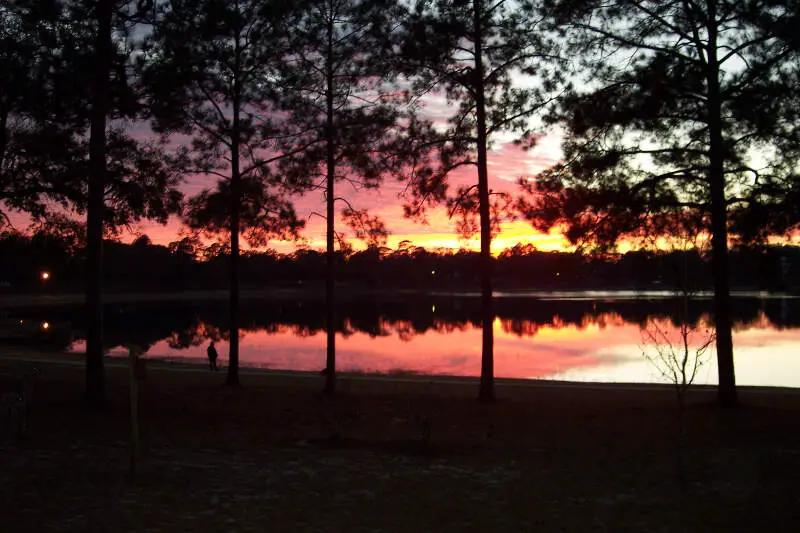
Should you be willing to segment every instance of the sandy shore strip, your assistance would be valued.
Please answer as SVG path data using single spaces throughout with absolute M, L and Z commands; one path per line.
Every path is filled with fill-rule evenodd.
M 501 393 L 516 388 L 565 388 L 570 389 L 665 392 L 675 394 L 674 384 L 622 382 L 585 382 L 542 379 L 527 379 L 495 377 L 495 385 Z M 340 381 L 377 382 L 423 384 L 461 388 L 478 387 L 480 378 L 467 376 L 433 375 L 402 372 L 379 373 L 340 371 L 336 373 Z M 5 347 L 0 346 L 0 364 L 22 365 L 29 364 L 81 367 L 85 366 L 85 352 L 55 353 Z M 300 383 L 310 380 L 316 384 L 322 380 L 319 373 L 284 369 L 273 369 L 241 365 L 240 374 L 248 378 L 279 379 L 295 380 Z M 208 373 L 207 365 L 203 359 L 170 359 L 144 356 L 147 370 L 154 372 L 175 372 Z M 739 386 L 739 390 L 747 394 L 763 394 L 800 395 L 800 388 L 769 386 Z M 688 395 L 710 401 L 716 396 L 716 387 L 712 385 L 693 385 Z M 105 364 L 106 368 L 129 369 L 129 361 L 125 355 L 106 355 Z M 227 373 L 227 367 L 220 363 L 220 373 Z
M 322 375 L 243 369 L 241 387 L 224 387 L 225 372 L 211 373 L 196 365 L 151 363 L 140 389 L 142 450 L 140 475 L 134 484 L 127 479 L 129 428 L 128 370 L 123 360 L 109 359 L 106 370 L 108 405 L 98 412 L 81 406 L 84 377 L 80 354 L 66 358 L 40 358 L 41 373 L 25 439 L 8 438 L 0 447 L 2 517 L 10 531 L 288 531 L 297 532 L 326 531 L 481 531 L 794 531 L 799 511 L 795 494 L 800 475 L 800 396 L 794 390 L 741 388 L 742 407 L 725 411 L 715 407 L 713 389 L 697 389 L 683 418 L 678 417 L 674 393 L 669 387 L 498 381 L 498 401 L 490 405 L 476 402 L 477 380 L 404 376 L 342 376 L 336 397 L 322 395 Z M 0 360 L 0 372 L 20 372 L 38 355 L 6 353 Z

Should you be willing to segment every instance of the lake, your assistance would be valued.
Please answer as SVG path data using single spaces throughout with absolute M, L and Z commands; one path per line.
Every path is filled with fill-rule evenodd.
M 683 300 L 671 298 L 669 293 L 595 292 L 559 293 L 496 293 L 494 332 L 495 373 L 497 377 L 598 382 L 668 382 L 661 372 L 670 366 L 653 360 L 682 345 L 681 324 L 689 324 L 689 343 L 693 349 L 707 341 L 712 327 L 710 294 L 692 300 L 684 311 Z M 479 376 L 481 335 L 479 300 L 475 294 L 403 294 L 351 297 L 345 295 L 338 308 L 337 337 L 337 368 L 342 371 L 429 375 Z M 189 303 L 148 303 L 107 305 L 105 317 L 106 337 L 111 355 L 125 356 L 128 343 L 146 348 L 145 357 L 203 363 L 209 339 L 216 339 L 223 367 L 227 361 L 227 307 L 224 301 Z M 741 292 L 733 297 L 735 353 L 737 384 L 800 387 L 800 298 Z M 317 372 L 325 366 L 325 306 L 321 296 L 243 301 L 240 362 L 244 366 Z M 5 324 L 20 324 L 43 346 L 60 351 L 83 351 L 81 308 L 55 307 L 6 311 Z M 699 370 L 695 383 L 716 384 L 716 366 L 712 347 Z

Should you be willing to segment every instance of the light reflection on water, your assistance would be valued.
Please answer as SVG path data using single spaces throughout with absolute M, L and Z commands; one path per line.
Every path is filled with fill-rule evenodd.
M 531 320 L 498 318 L 493 322 L 496 377 L 596 382 L 665 382 L 658 368 L 642 354 L 647 346 L 642 325 L 630 322 L 615 312 L 592 314 L 577 323 L 564 322 L 556 313 L 547 324 Z M 346 320 L 337 338 L 337 368 L 342 371 L 400 374 L 406 373 L 463 376 L 478 376 L 480 372 L 481 328 L 470 322 L 434 321 L 430 327 L 421 327 L 412 320 L 378 319 L 377 328 L 367 332 Z M 754 319 L 736 326 L 734 336 L 737 380 L 738 384 L 800 387 L 800 328 L 778 328 L 761 311 Z M 284 370 L 317 371 L 323 368 L 325 359 L 325 331 L 296 324 L 274 324 L 266 328 L 251 328 L 241 330 L 240 359 L 242 365 Z M 147 357 L 205 363 L 206 338 L 216 337 L 222 364 L 227 364 L 228 344 L 217 327 L 199 321 L 191 334 L 182 338 L 178 335 L 156 341 L 147 351 Z M 717 374 L 713 349 L 694 383 L 715 384 Z M 667 318 L 647 318 L 648 327 L 655 323 L 666 332 L 676 347 L 680 342 L 677 327 Z M 695 345 L 701 341 L 709 320 L 702 317 L 697 324 L 699 332 L 693 339 Z M 115 348 L 111 355 L 125 355 L 125 349 Z M 72 349 L 81 352 L 84 344 L 78 341 Z

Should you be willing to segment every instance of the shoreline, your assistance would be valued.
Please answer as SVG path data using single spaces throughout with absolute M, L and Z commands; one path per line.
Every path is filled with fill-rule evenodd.
M 493 298 L 569 299 L 578 298 L 583 300 L 606 299 L 668 299 L 676 296 L 671 290 L 621 288 L 617 289 L 588 289 L 584 288 L 562 289 L 514 288 L 510 289 L 495 288 Z M 227 300 L 229 293 L 227 289 L 191 290 L 167 292 L 110 292 L 103 295 L 103 304 L 211 301 Z M 353 297 L 382 296 L 418 296 L 475 298 L 481 295 L 473 289 L 460 289 L 444 290 L 432 288 L 411 289 L 407 288 L 370 288 L 339 285 L 340 294 L 339 299 L 344 302 Z M 48 294 L 34 293 L 0 294 L 0 307 L 9 308 L 72 306 L 84 304 L 84 294 L 77 292 L 65 292 Z M 321 299 L 325 296 L 323 287 L 306 286 L 302 287 L 275 287 L 242 290 L 240 298 L 244 300 L 293 298 L 298 299 Z M 800 295 L 792 292 L 773 292 L 751 289 L 731 290 L 731 297 L 777 299 L 800 299 Z M 693 297 L 699 300 L 710 299 L 714 294 L 710 291 L 702 291 Z
M 495 385 L 500 390 L 508 388 L 535 389 L 567 389 L 587 391 L 598 391 L 639 392 L 646 391 L 675 393 L 675 385 L 668 383 L 577 381 L 494 377 Z M 478 388 L 480 378 L 476 376 L 460 376 L 443 374 L 355 372 L 338 371 L 337 382 L 358 382 L 400 384 L 451 385 Z M 19 351 L 15 353 L 0 352 L 0 362 L 76 367 L 83 367 L 85 353 L 75 352 L 52 354 L 48 353 Z M 266 380 L 275 379 L 287 379 L 301 381 L 318 381 L 324 384 L 324 377 L 319 372 L 284 369 L 273 369 L 239 364 L 240 376 Z M 146 371 L 206 374 L 211 375 L 204 361 L 191 362 L 185 360 L 177 361 L 161 358 L 145 359 Z M 737 385 L 738 390 L 747 394 L 800 395 L 800 387 L 757 385 Z M 709 397 L 716 394 L 717 385 L 691 384 L 688 390 L 689 395 Z M 112 356 L 106 355 L 105 367 L 117 370 L 130 368 L 126 355 Z M 221 365 L 218 375 L 226 375 L 227 367 Z

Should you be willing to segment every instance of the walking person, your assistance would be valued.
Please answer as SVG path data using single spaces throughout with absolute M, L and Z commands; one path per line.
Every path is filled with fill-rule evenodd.
M 209 367 L 210 371 L 214 372 L 218 371 L 217 365 L 218 353 L 215 347 L 213 339 L 207 349 L 207 354 L 209 361 Z

